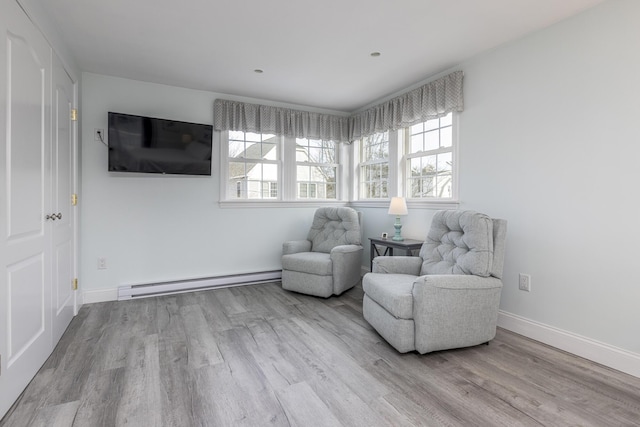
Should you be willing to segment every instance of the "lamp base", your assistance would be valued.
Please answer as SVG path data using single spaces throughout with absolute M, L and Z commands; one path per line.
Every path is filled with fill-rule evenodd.
M 403 241 L 404 239 L 401 235 L 401 231 L 402 225 L 400 221 L 400 217 L 398 215 L 394 224 L 395 231 L 395 235 L 392 238 L 393 241 Z

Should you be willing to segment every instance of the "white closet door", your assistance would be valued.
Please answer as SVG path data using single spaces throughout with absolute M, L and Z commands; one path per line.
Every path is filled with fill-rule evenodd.
M 14 1 L 2 0 L 2 12 L 0 16 L 0 276 L 0 352 L 1 359 L 0 392 L 0 417 L 4 414 L 42 365 L 52 351 L 51 318 L 51 221 L 44 218 L 52 213 L 50 198 L 51 191 L 50 172 L 51 59 L 52 52 L 46 41 Z
M 71 112 L 74 106 L 73 82 L 64 69 L 58 57 L 54 54 L 53 61 L 53 110 L 52 117 L 53 125 L 52 148 L 52 212 L 56 215 L 56 219 L 52 222 L 52 254 L 53 260 L 52 291 L 53 317 L 52 322 L 53 344 L 57 343 L 69 324 L 74 314 L 74 292 L 72 288 L 72 283 L 74 276 L 74 215 L 71 197 L 74 191 L 73 162 L 74 140 L 74 123 L 71 119 Z

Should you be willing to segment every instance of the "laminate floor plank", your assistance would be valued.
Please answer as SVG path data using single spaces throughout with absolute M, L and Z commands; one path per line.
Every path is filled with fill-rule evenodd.
M 243 417 L 234 416 L 235 422 L 245 425 L 282 425 L 285 420 L 284 413 L 278 403 L 273 390 L 269 385 L 267 378 L 245 343 L 255 344 L 251 338 L 251 334 L 246 327 L 239 327 L 229 330 L 216 332 L 216 336 L 228 373 L 234 384 L 233 390 L 235 390 L 234 401 L 243 402 L 241 410 Z M 226 394 L 226 390 L 219 390 Z
M 223 362 L 223 358 L 210 328 L 202 312 L 200 306 L 196 305 L 180 307 L 180 312 L 184 320 L 184 324 L 189 326 L 186 331 L 188 354 L 188 362 L 190 367 L 196 369 L 207 365 L 211 365 Z
M 414 353 L 400 354 L 384 341 L 362 317 L 362 289 L 360 285 L 341 295 L 325 299 L 284 291 L 279 284 L 263 284 L 149 298 L 84 305 L 74 318 L 51 356 L 0 423 L 0 427 L 58 426 L 62 427 L 159 426 L 166 427 L 219 426 L 450 426 L 640 426 L 640 380 L 499 328 L 491 344 L 421 355 Z
M 221 304 L 225 313 L 225 314 L 229 315 L 243 313 L 247 312 L 247 308 L 243 304 L 242 294 L 238 294 L 238 292 L 236 292 L 236 288 L 227 288 L 223 289 L 215 290 L 215 295 L 218 300 Z
M 278 399 L 284 408 L 289 425 L 302 426 L 327 427 L 339 427 L 343 425 L 330 411 L 323 401 L 318 397 L 307 383 L 303 382 L 286 387 L 278 392 Z
M 37 411 L 31 424 L 34 427 L 65 427 L 73 424 L 80 402 L 77 401 L 57 405 L 44 407 Z
M 589 423 L 590 419 L 579 415 L 548 390 L 534 386 L 527 380 L 503 370 L 498 366 L 489 364 L 481 357 L 474 357 L 472 361 L 468 361 L 468 354 L 458 356 L 452 355 L 452 360 L 463 368 L 465 378 L 511 405 L 544 425 L 552 425 L 557 418 L 562 417 L 569 425 L 584 425 Z
M 498 367 L 503 366 L 508 359 L 513 374 L 525 379 L 529 383 L 552 394 L 555 400 L 561 403 L 562 411 L 577 414 L 593 425 L 605 425 L 611 421 L 611 415 L 616 412 L 604 412 L 601 408 L 602 404 L 610 405 L 623 400 L 630 406 L 638 406 L 639 397 L 634 398 L 627 393 L 619 391 L 612 383 L 603 382 L 593 375 L 583 376 L 585 372 L 574 369 L 573 364 L 583 362 L 578 358 L 571 358 L 572 363 L 557 363 L 546 356 L 540 356 L 544 350 L 534 356 L 515 347 L 507 346 L 502 346 L 502 353 L 492 353 L 487 359 L 495 360 L 494 364 Z M 640 416 L 637 423 L 640 425 Z M 600 367 L 599 371 L 606 368 Z M 640 409 L 635 411 L 640 414 Z M 606 396 L 606 400 L 601 399 Z
M 224 304 L 218 298 L 216 292 L 198 292 L 193 294 L 197 297 L 197 304 L 200 306 L 210 328 L 217 330 L 225 330 L 233 328 L 234 326 L 226 313 Z
M 298 382 L 304 381 L 306 377 L 303 366 L 303 362 L 298 358 L 293 350 L 288 343 L 281 342 L 270 324 L 267 320 L 262 319 L 254 322 L 247 326 L 248 334 L 240 334 L 239 336 L 243 341 L 246 348 L 256 361 L 272 389 L 277 390 Z
M 106 426 L 115 426 L 118 407 L 123 394 L 123 390 L 125 382 L 125 367 L 107 370 L 93 371 L 90 376 L 82 391 L 82 398 L 73 424 L 68 424 L 77 427 Z
M 469 390 L 466 381 L 461 381 L 452 377 L 448 367 L 441 367 L 427 371 L 406 370 L 401 364 L 390 365 L 385 361 L 381 360 L 373 366 L 372 372 L 382 382 L 396 385 L 396 393 L 421 408 L 421 412 L 430 423 L 437 419 L 437 425 L 475 425 L 513 425 L 513 420 L 518 420 L 518 425 L 531 425 L 526 417 L 522 417 L 510 407 L 507 413 L 501 412 L 505 410 L 508 405 L 495 405 L 485 406 L 480 404 L 475 400 L 481 397 L 474 394 L 474 390 Z M 396 400 L 394 406 L 404 404 Z
M 116 417 L 116 426 L 143 426 L 157 427 L 162 426 L 161 405 L 158 335 L 147 335 L 140 338 L 132 338 L 130 342 L 131 347 L 125 372 L 124 382 Z

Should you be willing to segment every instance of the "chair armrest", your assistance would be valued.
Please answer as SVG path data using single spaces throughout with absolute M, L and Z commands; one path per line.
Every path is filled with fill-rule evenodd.
M 413 313 L 415 325 L 415 348 L 421 353 L 480 344 L 487 342 L 495 337 L 502 285 L 501 280 L 493 277 L 482 277 L 470 275 L 427 275 L 416 278 L 412 291 L 414 302 Z
M 445 274 L 443 275 L 426 275 L 418 277 L 414 283 L 414 292 L 416 292 L 416 285 L 431 287 L 443 290 L 459 290 L 480 291 L 484 289 L 489 289 L 502 288 L 502 281 L 493 277 L 483 277 L 472 275 L 456 274 Z
M 334 253 L 335 254 L 346 254 L 363 251 L 363 247 L 359 245 L 339 245 L 331 249 L 330 253 L 333 258 Z
M 338 295 L 352 287 L 360 281 L 362 261 L 363 247 L 358 245 L 340 245 L 333 248 L 330 252 L 330 258 L 332 262 L 333 274 L 333 280 L 334 294 Z
M 421 257 L 405 256 L 378 256 L 373 259 L 372 272 L 375 273 L 400 274 L 408 274 L 416 276 L 419 276 L 423 260 Z
M 284 255 L 303 252 L 307 252 L 311 251 L 311 242 L 308 240 L 296 240 L 294 241 L 287 241 L 283 243 L 283 249 L 282 251 Z

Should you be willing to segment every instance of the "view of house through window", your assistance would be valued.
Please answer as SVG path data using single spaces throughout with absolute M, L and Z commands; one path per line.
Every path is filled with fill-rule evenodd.
M 454 126 L 455 118 L 452 112 L 443 117 L 426 121 L 399 130 L 373 134 L 356 141 L 357 171 L 358 199 L 362 201 L 385 199 L 398 195 L 409 199 L 426 201 L 438 199 L 451 200 L 455 198 L 454 189 L 454 173 L 455 145 Z
M 337 145 L 333 142 L 298 138 L 296 141 L 296 183 L 297 187 L 296 196 L 299 199 L 337 199 L 337 184 L 338 154 Z
M 359 182 L 359 191 L 361 199 L 376 199 L 389 197 L 388 189 L 389 181 L 389 132 L 379 133 L 363 138 L 360 145 Z
M 228 184 L 227 197 L 231 199 L 277 199 L 279 195 L 279 188 L 278 181 L 280 160 L 279 155 L 280 138 L 270 134 L 260 134 L 237 131 L 229 131 L 228 152 Z
M 407 178 L 406 197 L 411 198 L 452 198 L 453 158 L 453 147 L 452 116 L 450 112 L 447 116 L 415 125 L 405 130 L 407 134 L 405 138 L 406 144 L 406 174 Z
M 367 136 L 356 142 L 353 152 L 356 170 L 354 187 L 358 201 L 380 201 L 398 195 L 415 200 L 451 200 L 455 198 L 455 116 L 450 113 L 446 116 L 394 131 L 386 131 Z M 225 200 L 261 200 L 282 201 L 341 200 L 343 192 L 338 186 L 340 172 L 339 143 L 305 138 L 293 138 L 238 131 L 228 131 L 228 176 Z

